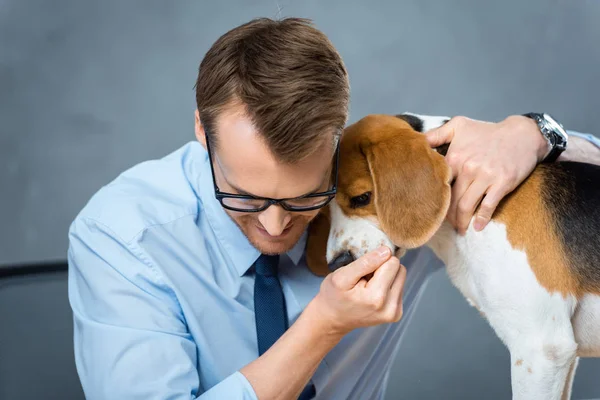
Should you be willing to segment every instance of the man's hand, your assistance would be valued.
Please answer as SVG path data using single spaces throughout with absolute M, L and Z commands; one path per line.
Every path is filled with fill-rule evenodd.
M 481 203 L 474 222 L 474 228 L 478 231 L 482 230 L 490 220 L 494 211 L 502 198 L 513 190 L 528 177 L 535 167 L 546 155 L 549 149 L 548 144 L 541 134 L 535 122 L 528 118 L 520 116 L 512 116 L 498 123 L 491 123 L 469 119 L 465 117 L 454 117 L 444 125 L 425 133 L 432 148 L 451 142 L 446 157 L 455 179 L 452 189 L 451 202 L 447 217 L 449 221 L 461 234 L 465 233 L 478 205 Z
M 320 291 L 311 303 L 312 310 L 319 315 L 319 319 L 327 323 L 330 333 L 342 336 L 356 328 L 400 321 L 403 312 L 402 303 L 402 293 L 406 275 L 406 269 L 400 265 L 398 258 L 394 257 L 388 247 L 382 247 L 377 250 L 366 254 L 348 265 L 337 270 L 326 277 L 321 286 Z M 372 277 L 368 280 L 364 277 L 372 273 Z
M 365 255 L 352 263 L 331 273 L 324 279 L 319 292 L 288 330 L 261 356 L 239 370 L 249 381 L 259 399 L 296 399 L 327 353 L 349 332 L 356 328 L 398 321 L 402 315 L 402 291 L 406 274 L 405 268 L 400 265 L 398 259 L 392 256 L 390 248 L 384 247 Z M 367 281 L 364 276 L 373 274 L 372 278 Z M 295 368 L 287 368 L 292 363 Z M 273 380 L 274 375 L 279 379 Z

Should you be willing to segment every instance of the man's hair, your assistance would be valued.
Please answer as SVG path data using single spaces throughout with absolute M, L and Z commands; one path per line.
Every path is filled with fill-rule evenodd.
M 327 139 L 339 135 L 347 122 L 349 98 L 349 88 L 348 75 L 341 57 L 327 37 L 313 26 L 311 20 L 296 18 L 277 20 L 259 18 L 228 31 L 216 41 L 206 54 L 200 65 L 196 86 L 196 98 L 200 119 L 212 143 L 217 142 L 214 131 L 216 119 L 223 110 L 231 106 L 241 105 L 259 133 L 264 137 L 269 148 L 280 161 L 294 163 L 309 155 Z

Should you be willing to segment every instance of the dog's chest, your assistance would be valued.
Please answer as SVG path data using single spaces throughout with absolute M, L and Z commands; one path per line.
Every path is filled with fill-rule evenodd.
M 505 343 L 510 341 L 510 337 L 518 337 L 529 330 L 542 329 L 554 329 L 559 325 L 572 327 L 575 339 L 578 344 L 578 355 L 585 357 L 600 357 L 600 296 L 588 294 L 578 301 L 572 296 L 564 296 L 558 293 L 551 293 L 540 285 L 528 262 L 526 254 L 521 250 L 512 248 L 507 238 L 505 226 L 492 221 L 482 232 L 475 232 L 471 226 L 465 236 L 459 236 L 446 222 L 428 244 L 446 265 L 447 272 L 451 280 L 471 305 L 477 308 L 489 321 L 498 335 Z
M 506 305 L 531 304 L 545 300 L 550 295 L 538 282 L 528 263 L 527 256 L 523 251 L 513 248 L 508 240 L 505 225 L 491 221 L 483 231 L 477 233 L 471 225 L 464 236 L 458 235 L 448 223 L 444 223 L 440 229 L 428 244 L 446 265 L 448 275 L 453 283 L 469 301 L 473 305 L 488 316 L 504 309 Z
M 447 272 L 453 284 L 458 288 L 469 303 L 482 311 L 488 297 L 497 289 L 492 286 L 502 286 L 504 291 L 510 291 L 511 282 L 510 270 L 514 268 L 507 267 L 506 263 L 520 264 L 526 267 L 526 262 L 511 247 L 502 231 L 502 227 L 494 226 L 490 223 L 483 232 L 475 232 L 471 225 L 464 236 L 459 235 L 446 221 L 428 244 L 440 259 L 445 263 Z

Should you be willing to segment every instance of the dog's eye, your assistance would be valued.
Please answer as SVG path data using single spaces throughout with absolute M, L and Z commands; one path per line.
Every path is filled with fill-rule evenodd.
M 350 203 L 352 208 L 359 208 L 367 206 L 370 202 L 371 196 L 371 192 L 367 192 L 357 196 L 353 197 L 350 199 Z

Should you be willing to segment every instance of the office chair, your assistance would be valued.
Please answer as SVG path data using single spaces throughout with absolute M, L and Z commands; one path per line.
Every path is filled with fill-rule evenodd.
M 67 296 L 67 261 L 11 266 L 0 266 L 0 400 L 59 399 L 72 400 L 85 399 L 75 367 L 73 348 L 73 326 L 72 315 Z

